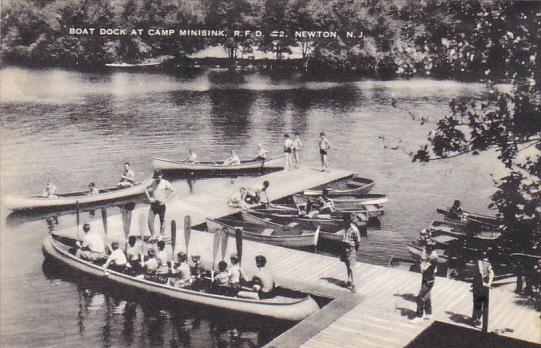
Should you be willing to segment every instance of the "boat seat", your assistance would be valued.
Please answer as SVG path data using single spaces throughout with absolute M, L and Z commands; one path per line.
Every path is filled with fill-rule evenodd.
M 261 235 L 265 236 L 269 236 L 273 234 L 274 232 L 274 230 L 272 229 L 264 229 L 261 234 Z
M 298 222 L 295 221 L 290 223 L 286 226 L 289 227 L 294 227 L 298 225 Z
M 262 219 L 267 222 L 271 222 L 272 220 L 273 219 L 267 217 Z

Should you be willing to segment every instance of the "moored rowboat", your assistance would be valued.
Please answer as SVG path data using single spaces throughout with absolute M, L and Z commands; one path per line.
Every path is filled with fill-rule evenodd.
M 438 208 L 437 212 L 444 215 L 446 221 L 456 221 L 460 222 L 469 221 L 477 224 L 481 227 L 492 227 L 496 228 L 501 226 L 503 222 L 500 218 L 494 216 L 482 214 L 472 212 L 463 210 L 462 216 L 457 217 L 449 211 L 451 210 L 447 208 Z
M 320 309 L 317 303 L 308 295 L 299 293 L 299 297 L 291 297 L 281 296 L 278 290 L 278 297 L 262 300 L 248 299 L 214 294 L 183 288 L 178 288 L 144 279 L 140 279 L 130 275 L 109 270 L 106 277 L 102 267 L 79 258 L 69 253 L 70 246 L 63 243 L 53 235 L 48 235 L 43 242 L 43 252 L 45 257 L 88 275 L 102 280 L 167 297 L 174 300 L 179 300 L 212 307 L 255 315 L 275 318 L 280 320 L 299 321 Z
M 468 238 L 473 238 L 486 241 L 493 241 L 499 239 L 501 236 L 502 232 L 497 230 L 489 230 L 475 229 L 475 226 L 471 227 L 463 223 L 452 222 L 442 221 L 433 221 L 428 227 L 434 235 L 444 234 L 457 237 Z
M 161 158 L 153 158 L 152 165 L 155 170 L 182 172 L 209 173 L 223 173 L 249 171 L 267 169 L 283 169 L 284 157 L 283 155 L 263 160 L 247 160 L 243 161 L 239 164 L 225 165 L 220 162 L 201 162 L 193 163 L 181 161 L 177 161 Z
M 6 207 L 13 210 L 48 209 L 76 207 L 76 205 L 83 206 L 107 203 L 132 197 L 144 194 L 144 189 L 151 183 L 150 179 L 130 187 L 113 187 L 99 190 L 99 194 L 93 195 L 88 195 L 88 191 L 65 193 L 56 193 L 56 197 L 28 196 L 7 196 L 4 201 Z
M 208 231 L 213 233 L 217 230 L 221 229 L 227 232 L 230 236 L 235 236 L 235 230 L 240 229 L 244 238 L 250 240 L 284 247 L 299 248 L 313 246 L 317 245 L 319 234 L 319 230 L 315 230 L 310 231 L 295 227 L 287 228 L 283 226 L 268 226 L 252 223 L 242 220 L 242 216 L 237 218 L 232 218 L 228 217 L 215 219 L 211 219 L 207 218 L 207 227 Z
M 356 175 L 340 180 L 308 190 L 304 190 L 303 194 L 309 196 L 318 196 L 323 193 L 323 189 L 327 189 L 329 197 L 335 197 L 345 195 L 367 193 L 373 188 L 375 184 L 373 180 L 365 178 L 362 178 Z

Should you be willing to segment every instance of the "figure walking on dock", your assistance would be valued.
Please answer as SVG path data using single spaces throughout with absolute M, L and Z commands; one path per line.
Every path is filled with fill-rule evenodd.
M 148 216 L 148 225 L 152 239 L 156 239 L 154 231 L 154 224 L 155 216 L 158 215 L 160 220 L 160 237 L 163 237 L 165 229 L 165 219 L 166 203 L 174 194 L 174 190 L 169 182 L 169 181 L 162 179 L 162 173 L 158 171 L 154 175 L 154 179 L 150 185 L 145 188 L 145 193 L 148 199 L 151 203 Z M 169 195 L 167 195 L 166 191 L 169 191 Z
M 359 231 L 352 218 L 350 214 L 344 214 L 344 236 L 342 242 L 344 248 L 341 257 L 341 261 L 345 263 L 347 272 L 347 279 L 346 286 L 354 293 L 356 292 L 355 287 L 352 267 L 355 263 L 357 258 L 357 252 L 359 248 L 360 244 L 360 235 Z
M 331 147 L 331 143 L 329 141 L 326 137 L 325 132 L 320 132 L 319 148 L 321 163 L 323 173 L 324 172 L 328 170 L 328 164 L 327 160 L 328 152 Z
M 435 273 L 438 259 L 438 255 L 434 249 L 435 242 L 429 239 L 425 243 L 421 257 L 420 267 L 422 274 L 422 281 L 420 290 L 417 297 L 417 305 L 416 316 L 410 321 L 413 323 L 419 322 L 423 320 L 423 314 L 425 314 L 424 319 L 430 320 L 432 314 L 431 299 L 431 291 L 435 282 Z
M 482 328 L 484 332 L 488 332 L 488 318 L 489 296 L 490 289 L 492 285 L 494 277 L 494 272 L 490 263 L 486 252 L 483 253 L 483 257 L 478 260 L 477 269 L 472 285 L 473 299 L 473 308 L 472 319 L 473 325 L 477 326 L 481 324 L 480 320 L 481 316 L 483 317 Z

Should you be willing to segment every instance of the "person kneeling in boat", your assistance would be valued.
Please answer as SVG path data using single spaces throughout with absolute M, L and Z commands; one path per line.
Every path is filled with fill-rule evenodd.
M 57 187 L 53 184 L 51 180 L 49 180 L 47 184 L 45 189 L 42 194 L 42 197 L 51 198 L 58 198 L 58 196 L 56 194 Z
M 461 203 L 459 200 L 455 200 L 452 207 L 449 210 L 449 211 L 447 215 L 449 218 L 461 220 L 463 216 L 463 211 L 461 207 Z
M 187 262 L 187 257 L 186 253 L 181 251 L 177 255 L 178 260 L 178 264 L 176 267 L 172 265 L 172 273 L 168 281 L 169 285 L 181 288 L 190 285 L 192 282 L 191 275 L 191 271 L 190 267 Z
M 142 269 L 140 261 L 141 255 L 140 250 L 141 252 L 141 247 L 136 245 L 137 237 L 132 235 L 128 239 L 128 244 L 126 249 L 126 253 L 129 266 L 132 273 L 137 274 L 141 273 Z
M 246 278 L 239 264 L 239 259 L 238 255 L 234 253 L 235 254 L 231 254 L 230 259 L 231 263 L 231 267 L 228 272 L 229 276 L 229 280 L 231 288 L 231 294 L 236 295 L 241 289 L 241 281 L 244 282 Z
M 256 264 L 258 269 L 252 278 L 253 287 L 252 288 L 252 293 L 245 291 L 240 291 L 238 294 L 239 297 L 253 298 L 253 291 L 260 300 L 271 298 L 275 296 L 274 292 L 275 286 L 274 278 L 272 274 L 265 268 L 267 262 L 266 257 L 262 255 L 255 256 Z
M 234 208 L 248 209 L 248 206 L 245 200 L 246 196 L 246 189 L 245 187 L 241 187 L 239 191 L 235 192 L 230 198 L 228 201 L 228 206 Z
M 130 187 L 135 185 L 135 175 L 134 171 L 130 168 L 130 163 L 125 161 L 124 166 L 124 171 L 122 175 L 118 184 L 119 187 Z
M 232 149 L 230 157 L 224 160 L 223 165 L 237 165 L 241 164 L 240 158 L 239 158 L 235 152 Z
M 212 292 L 219 295 L 230 295 L 230 282 L 229 284 L 230 278 L 229 273 L 227 269 L 227 263 L 224 261 L 220 261 L 218 264 L 218 272 L 214 276 L 212 287 Z
M 115 241 L 111 243 L 112 251 L 108 258 L 103 266 L 104 273 L 107 275 L 107 270 L 110 269 L 117 272 L 125 272 L 127 265 L 127 259 L 125 254 L 123 250 L 119 248 L 119 242 Z
M 82 241 L 83 242 L 77 241 L 77 247 L 75 255 L 80 258 L 85 260 L 92 261 L 96 261 L 101 260 L 106 258 L 105 243 L 102 237 L 98 232 L 90 231 L 90 226 L 87 222 L 83 226 L 83 231 L 85 235 Z
M 194 164 L 200 163 L 198 161 L 198 157 L 196 153 L 191 150 L 193 149 L 189 149 L 188 154 L 183 161 L 186 162 Z

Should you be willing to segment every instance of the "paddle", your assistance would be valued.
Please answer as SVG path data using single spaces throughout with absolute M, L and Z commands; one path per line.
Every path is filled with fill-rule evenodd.
M 235 229 L 235 234 L 237 253 L 239 261 L 239 265 L 241 265 L 242 260 L 243 242 L 243 237 L 242 230 L 238 229 Z
M 184 219 L 184 232 L 186 251 L 186 255 L 188 255 L 188 249 L 190 240 L 191 230 L 191 218 L 188 214 Z
M 227 230 L 225 231 L 223 231 L 221 238 L 221 243 L 222 261 L 226 260 L 225 259 L 225 255 L 226 255 L 229 237 L 229 234 Z
M 177 221 L 173 220 L 171 222 L 171 236 L 172 252 L 171 271 L 171 273 L 174 273 L 174 264 L 175 256 L 176 236 L 176 222 Z
M 141 267 L 144 267 L 144 251 L 145 241 L 144 243 L 145 230 L 147 223 L 143 213 L 139 213 L 139 227 L 140 231 L 141 249 Z
M 214 281 L 214 270 L 215 268 L 217 255 L 220 242 L 221 236 L 223 232 L 221 228 L 217 228 L 214 235 L 213 246 L 213 260 L 212 264 L 211 277 L 212 281 Z
M 79 202 L 77 199 L 76 204 L 76 216 L 77 234 L 77 239 L 81 240 L 80 235 L 80 231 L 79 227 L 80 223 L 80 211 Z
M 108 233 L 107 216 L 107 212 L 105 208 L 101 208 L 102 221 L 104 229 L 105 240 L 107 248 L 112 252 L 112 248 L 110 244 L 108 243 L 108 239 L 107 235 Z

